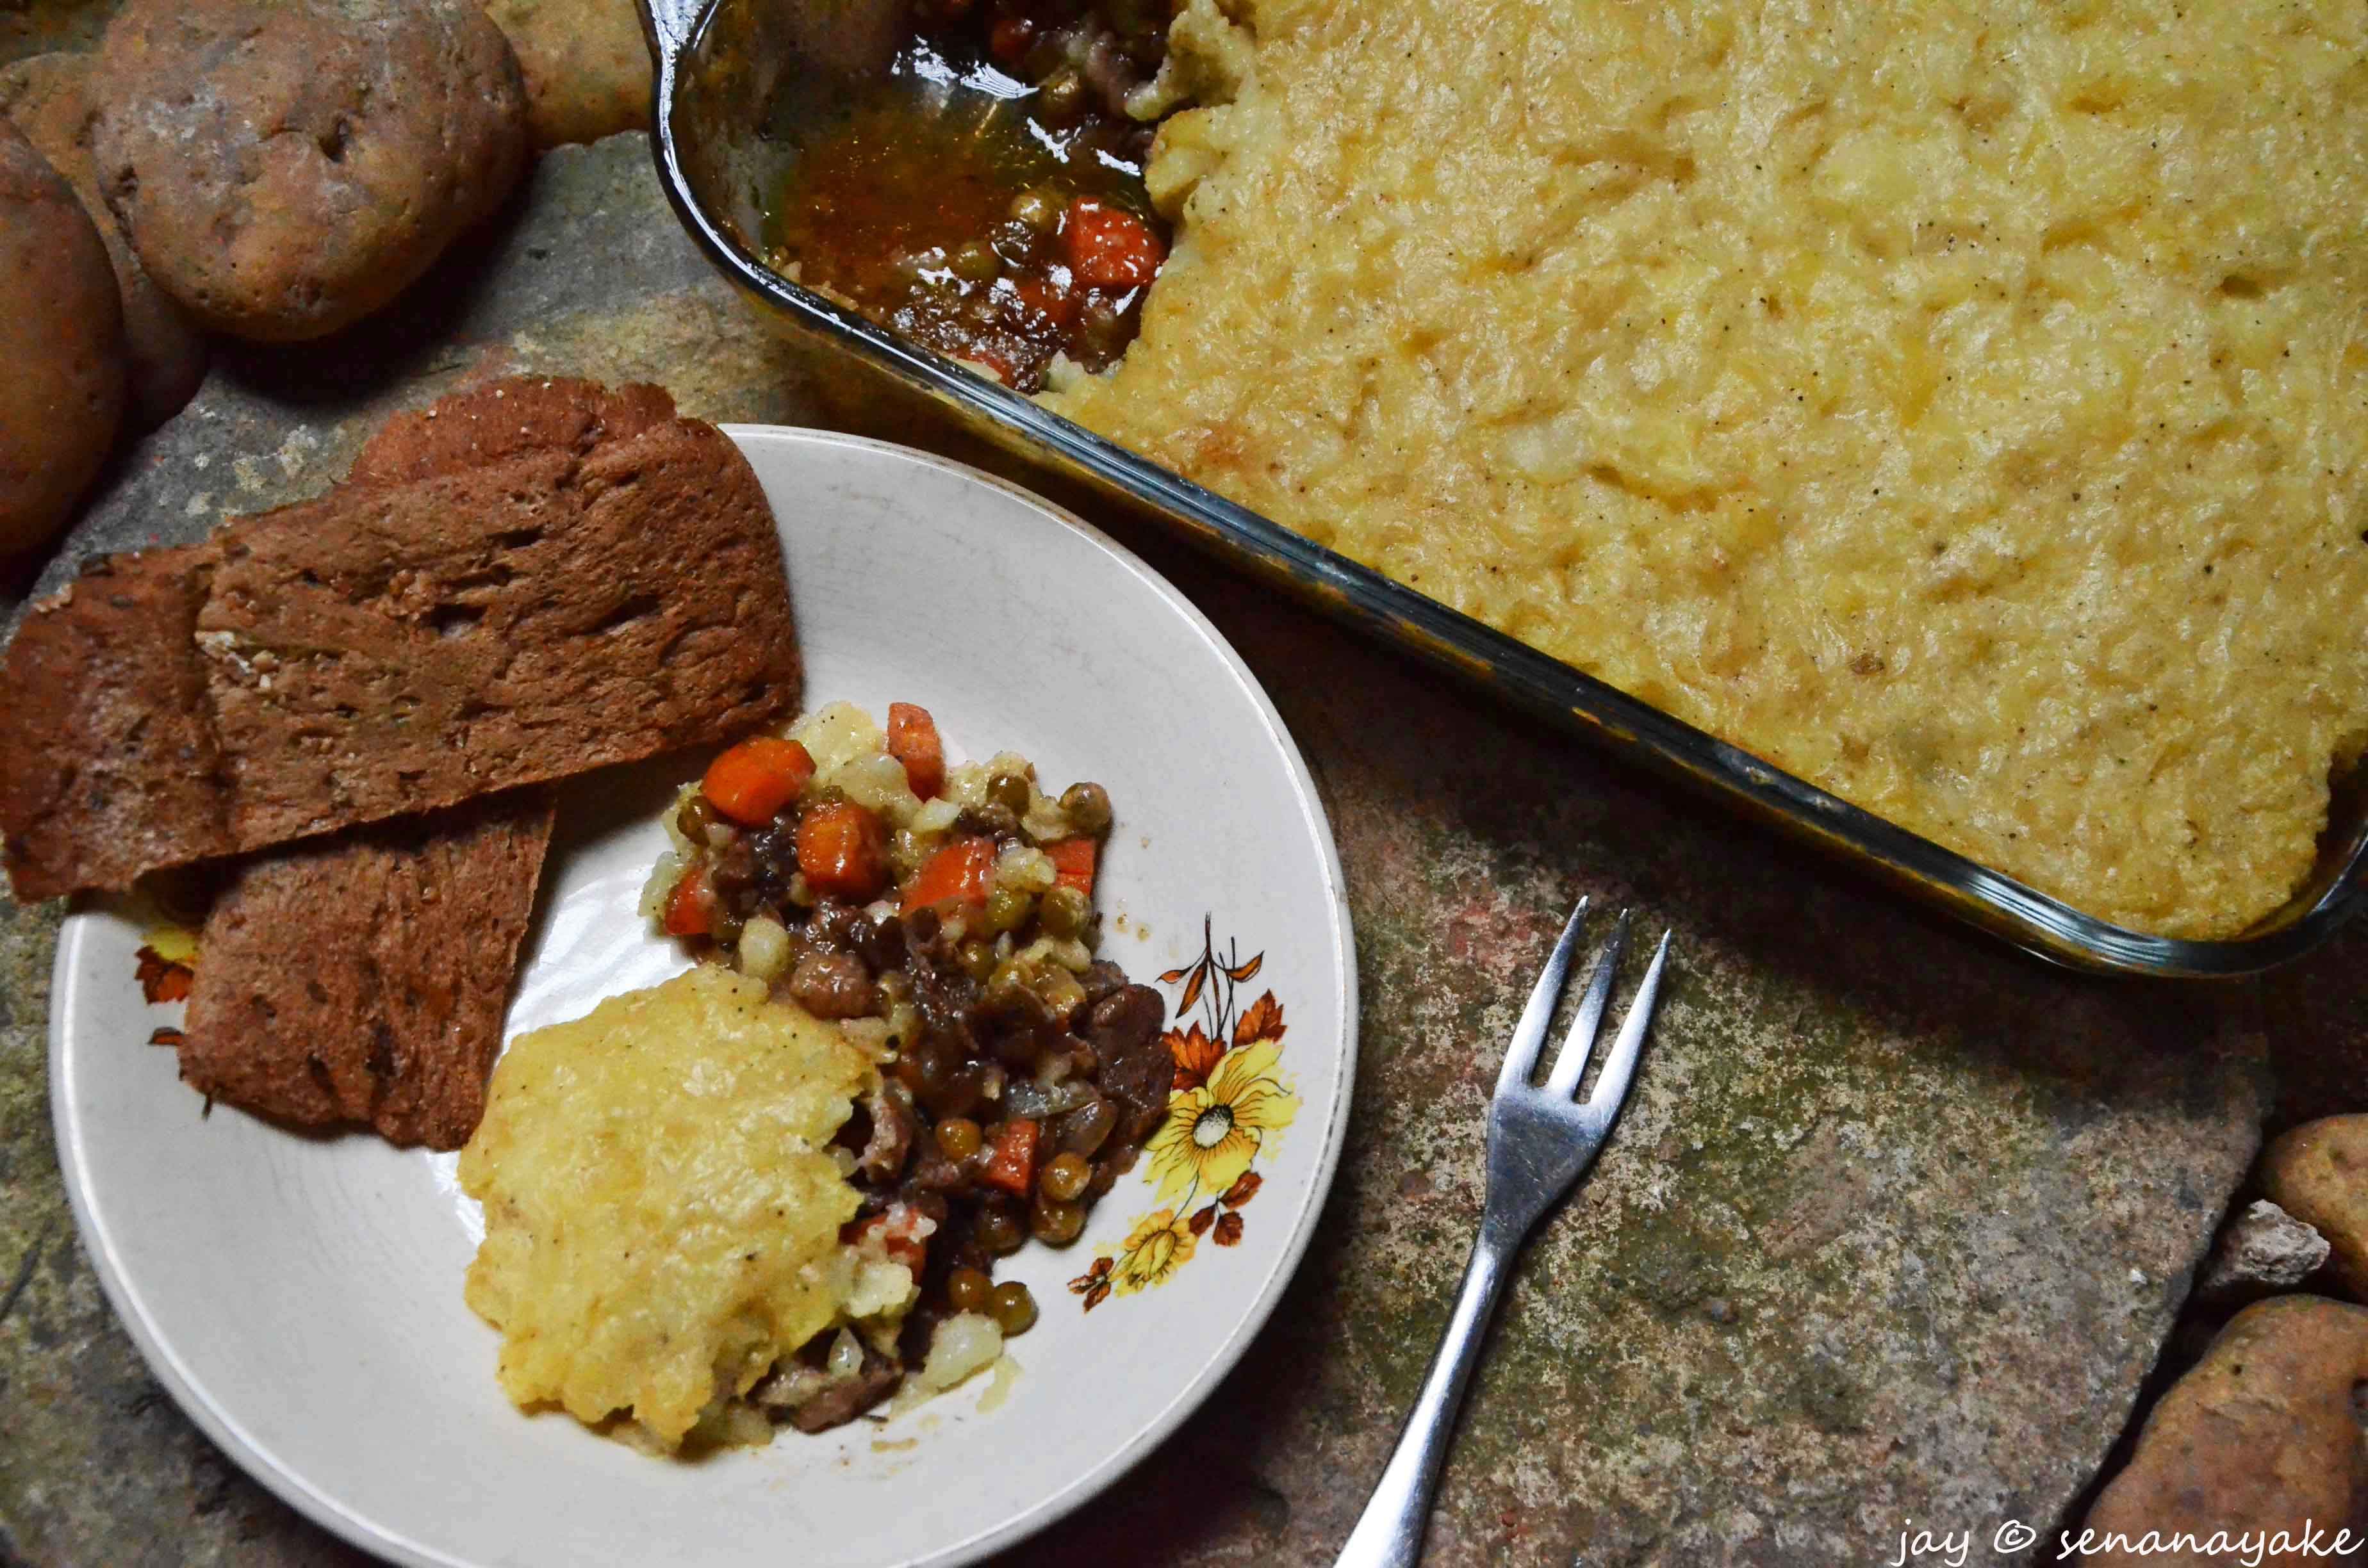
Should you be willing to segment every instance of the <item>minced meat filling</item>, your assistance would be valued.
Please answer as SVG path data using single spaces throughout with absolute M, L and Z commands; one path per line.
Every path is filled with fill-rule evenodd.
M 927 1357 L 936 1327 L 956 1313 L 984 1313 L 1008 1335 L 1032 1324 L 1037 1308 L 1023 1284 L 993 1280 L 995 1262 L 1031 1238 L 1062 1246 L 1078 1238 L 1091 1206 L 1125 1173 L 1166 1108 L 1174 1066 L 1162 1039 L 1163 1000 L 1093 953 L 1100 936 L 1093 892 L 1112 806 L 1099 784 L 1076 783 L 1054 798 L 1039 790 L 1031 765 L 1013 755 L 948 769 L 933 719 L 921 708 L 894 704 L 884 733 L 861 711 L 838 704 L 803 722 L 789 738 L 760 737 L 726 751 L 678 803 L 671 825 L 677 848 L 660 864 L 646 904 L 668 933 L 690 942 L 703 960 L 732 965 L 876 1043 L 884 1062 L 880 1090 L 863 1098 L 835 1142 L 863 1201 L 847 1239 L 874 1232 L 884 1253 L 913 1269 L 920 1295 L 905 1320 L 896 1365 L 822 1335 L 755 1392 L 756 1403 L 807 1430 L 836 1424 L 871 1407 Z

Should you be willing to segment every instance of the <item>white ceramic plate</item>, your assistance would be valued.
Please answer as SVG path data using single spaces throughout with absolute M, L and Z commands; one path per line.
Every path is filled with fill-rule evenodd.
M 1162 985 L 1174 1022 L 1232 1039 L 1272 1032 L 1261 995 L 1280 1004 L 1281 1047 L 1242 1048 L 1229 1071 L 1278 1079 L 1297 1102 L 1290 1126 L 1263 1135 L 1255 1195 L 1190 1227 L 1215 1195 L 1202 1187 L 1178 1219 L 1191 1251 L 1156 1283 L 1087 1297 L 1068 1288 L 1155 1273 L 1166 1245 L 1143 1220 L 1161 1209 L 1148 1162 L 1100 1203 L 1081 1243 L 1059 1253 L 1031 1244 L 1002 1269 L 1035 1292 L 1042 1321 L 1010 1347 L 1019 1372 L 997 1391 L 985 1376 L 910 1414 L 688 1464 L 647 1458 L 556 1415 L 521 1415 L 495 1383 L 495 1335 L 461 1299 L 478 1221 L 446 1157 L 394 1150 L 370 1136 L 303 1137 L 222 1108 L 206 1116 L 152 1032 L 179 1023 L 177 1006 L 150 1003 L 135 977 L 148 928 L 133 904 L 87 908 L 69 918 L 57 958 L 51 1033 L 52 1111 L 66 1184 L 102 1284 L 157 1375 L 194 1420 L 259 1480 L 330 1529 L 388 1558 L 418 1564 L 948 1564 L 975 1559 L 1076 1506 L 1144 1455 L 1210 1392 L 1267 1318 L 1309 1239 L 1333 1173 L 1352 1086 L 1355 986 L 1349 918 L 1330 833 L 1301 757 L 1253 677 L 1205 619 L 1139 561 L 1091 528 L 1008 485 L 928 455 L 826 433 L 736 426 L 780 518 L 808 669 L 807 702 L 916 700 L 935 712 L 955 759 L 1019 749 L 1049 781 L 1101 780 L 1119 811 L 1099 884 L 1109 955 L 1146 983 L 1202 959 L 1206 929 L 1226 967 L 1184 1008 L 1189 976 Z M 686 960 L 635 919 L 636 893 L 663 839 L 656 813 L 698 759 L 680 758 L 571 788 L 508 1024 L 513 1032 L 582 1015 L 598 999 L 675 973 Z

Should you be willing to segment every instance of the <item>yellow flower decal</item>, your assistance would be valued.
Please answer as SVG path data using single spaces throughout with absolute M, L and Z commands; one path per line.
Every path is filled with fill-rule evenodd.
M 144 944 L 136 953 L 136 977 L 146 1001 L 152 1005 L 185 1001 L 189 994 L 198 949 L 197 930 L 166 922 L 143 930 Z
M 1280 1073 L 1280 1055 L 1286 1032 L 1283 1004 L 1270 989 L 1244 1005 L 1239 991 L 1263 969 L 1263 952 L 1243 960 L 1235 942 L 1219 956 L 1211 922 L 1204 922 L 1203 951 L 1197 961 L 1160 975 L 1161 983 L 1180 986 L 1178 1026 L 1197 1004 L 1205 1015 L 1162 1036 L 1175 1064 L 1165 1118 L 1142 1147 L 1144 1172 L 1163 1207 L 1141 1218 L 1116 1249 L 1103 1243 L 1087 1271 L 1066 1282 L 1088 1313 L 1115 1294 L 1135 1293 L 1164 1282 L 1190 1259 L 1203 1236 L 1222 1249 L 1240 1245 L 1247 1227 L 1241 1211 L 1259 1192 L 1264 1179 L 1251 1166 L 1272 1149 L 1273 1135 L 1292 1123 L 1299 1104 Z
M 191 927 L 173 923 L 161 923 L 145 928 L 142 934 L 145 946 L 154 950 L 166 962 L 193 965 L 198 950 L 199 931 Z
M 1297 1104 L 1278 1081 L 1280 1043 L 1269 1040 L 1228 1051 L 1204 1085 L 1172 1096 L 1167 1118 L 1144 1144 L 1144 1154 L 1161 1200 L 1186 1200 L 1196 1190 L 1215 1193 L 1228 1188 L 1251 1167 L 1266 1135 L 1290 1124 Z
M 1129 1234 L 1120 1251 L 1109 1278 L 1118 1293 L 1126 1295 L 1159 1283 L 1192 1256 L 1198 1239 L 1174 1209 L 1162 1209 L 1144 1217 Z

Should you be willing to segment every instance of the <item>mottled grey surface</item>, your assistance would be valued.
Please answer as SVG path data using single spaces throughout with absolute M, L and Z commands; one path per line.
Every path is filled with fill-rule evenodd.
M 1213 617 L 1267 683 L 1324 790 L 1349 877 L 1364 1000 L 1360 1094 L 1327 1221 L 1274 1324 L 1207 1408 L 1110 1496 L 1011 1556 L 1014 1562 L 1324 1562 L 1360 1506 L 1440 1327 L 1479 1203 L 1480 1109 L 1496 1055 L 1563 909 L 1582 891 L 1677 928 L 1675 979 L 1629 1115 L 1590 1183 L 1523 1257 L 1447 1479 L 1430 1562 L 1554 1565 L 1890 1562 L 1901 1520 L 1987 1530 L 2009 1515 L 2044 1526 L 2071 1506 L 2122 1429 L 2220 1214 L 2250 1159 L 2270 1098 L 2255 987 L 2199 993 L 2078 980 L 1938 923 L 1361 642 L 1137 528 L 1116 526 Z M 817 391 L 704 270 L 662 206 L 636 137 L 549 158 L 514 223 L 343 344 L 226 360 L 188 411 L 135 451 L 67 554 L 195 537 L 221 516 L 306 494 L 332 481 L 379 414 L 501 369 L 658 378 L 709 417 L 796 420 Z M 56 911 L 0 912 L 0 1555 L 12 1564 L 338 1562 L 339 1551 L 224 1466 L 148 1381 L 74 1244 L 43 1111 L 44 988 Z M 2356 1050 L 2357 1017 L 2275 991 L 2279 1018 Z

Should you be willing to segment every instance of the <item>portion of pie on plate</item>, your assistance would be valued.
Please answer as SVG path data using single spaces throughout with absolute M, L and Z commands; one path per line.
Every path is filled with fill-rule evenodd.
M 928 710 L 894 703 L 886 724 L 838 703 L 775 735 L 747 731 L 795 706 L 800 675 L 778 531 L 748 463 L 713 426 L 677 418 L 658 390 L 508 381 L 391 421 L 327 497 L 228 525 L 201 545 L 103 561 L 36 613 L 9 652 L 9 673 L 34 696 L 0 721 L 0 821 L 19 892 L 120 887 L 142 872 L 229 854 L 176 1044 L 190 1087 L 290 1125 L 367 1124 L 393 1142 L 462 1149 L 461 1181 L 487 1215 L 467 1300 L 502 1332 L 500 1381 L 521 1407 L 551 1405 L 668 1452 L 841 1425 L 905 1386 L 918 1395 L 960 1383 L 1037 1317 L 1028 1288 L 991 1271 L 1029 1238 L 1067 1245 L 1166 1111 L 1173 1070 L 1160 996 L 1101 959 L 1094 889 L 1112 802 L 1096 783 L 1046 794 L 1024 756 L 953 765 Z M 667 812 L 670 839 L 637 913 L 703 960 L 688 974 L 519 1040 L 486 1081 L 555 816 L 542 782 L 694 743 L 737 736 Z
M 877 1232 L 840 1240 L 860 1202 L 832 1153 L 831 1140 L 881 1078 L 872 1053 L 793 1004 L 771 1000 L 766 983 L 704 964 L 657 987 L 606 1000 L 584 1018 L 530 1032 L 512 1043 L 495 1072 L 484 1118 L 461 1157 L 461 1182 L 484 1205 L 485 1238 L 466 1279 L 468 1303 L 503 1332 L 497 1375 L 520 1405 L 556 1403 L 587 1424 L 628 1416 L 640 1436 L 664 1449 L 770 1433 L 743 1398 L 779 1359 L 823 1335 L 825 1352 L 862 1361 L 893 1352 L 913 1281 Z
M 1039 1307 L 1022 1283 L 993 1280 L 996 1262 L 1029 1241 L 1070 1244 L 1166 1111 L 1177 1063 L 1160 1032 L 1165 1004 L 1102 959 L 1093 886 L 1113 806 L 1091 782 L 1049 795 L 1017 753 L 952 766 L 928 710 L 897 702 L 886 728 L 844 702 L 723 752 L 676 802 L 642 910 L 702 960 L 689 975 L 602 1004 L 584 1019 L 523 1036 L 496 1067 L 486 1116 L 461 1162 L 464 1187 L 486 1205 L 486 1238 L 470 1275 L 469 1303 L 504 1332 L 501 1380 L 511 1396 L 672 1449 L 765 1440 L 779 1420 L 815 1432 L 860 1415 L 903 1388 L 924 1394 L 960 1383 L 1034 1324 Z
M 1313 783 L 1253 676 L 1177 592 L 1104 539 L 1023 494 L 923 455 L 819 432 L 744 428 L 731 436 L 769 494 L 817 689 L 871 700 L 779 715 L 687 753 L 552 788 L 550 846 L 532 785 L 240 857 L 209 949 L 192 936 L 198 909 L 174 884 L 71 913 L 62 928 L 51 1089 L 61 1161 L 97 1274 L 166 1387 L 250 1471 L 314 1519 L 383 1556 L 447 1562 L 948 1563 L 1015 1540 L 1116 1480 L 1219 1384 L 1274 1307 L 1315 1227 L 1346 1125 L 1356 983 L 1339 874 Z M 207 1055 L 399 1135 L 472 1137 L 450 1159 L 362 1132 L 307 1137 L 190 1093 L 162 1052 L 211 966 L 229 1000 L 278 1028 L 212 1029 Z M 469 1108 L 477 1017 L 507 968 L 507 923 L 529 906 L 505 1057 Z M 430 1074 L 414 1083 L 402 1041 L 440 1011 L 439 983 L 466 972 L 470 989 Z

